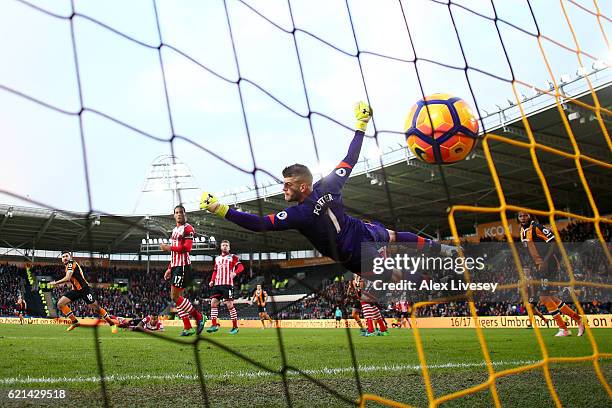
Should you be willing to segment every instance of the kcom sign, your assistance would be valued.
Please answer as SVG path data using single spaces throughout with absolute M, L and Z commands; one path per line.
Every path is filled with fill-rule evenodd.
M 497 222 L 482 224 L 477 225 L 477 234 L 479 239 L 486 238 L 501 239 L 505 237 L 505 230 L 503 224 L 501 222 Z M 514 236 L 518 236 L 519 230 L 517 222 L 514 220 L 508 220 L 510 234 Z

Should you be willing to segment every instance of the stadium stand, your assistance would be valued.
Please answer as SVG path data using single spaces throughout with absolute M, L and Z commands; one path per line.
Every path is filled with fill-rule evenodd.
M 273 306 L 269 303 L 268 310 L 271 316 L 280 319 L 315 319 L 332 318 L 336 304 L 350 310 L 350 305 L 344 305 L 346 286 L 344 271 L 338 264 L 323 265 L 284 269 L 277 265 L 260 270 L 255 264 L 236 278 L 237 300 L 236 306 L 241 319 L 258 319 L 257 310 L 246 301 L 251 295 L 257 283 L 262 283 L 269 295 L 303 295 L 303 299 L 296 302 L 279 301 Z M 174 315 L 173 306 L 169 300 L 169 285 L 162 279 L 164 268 L 151 268 L 148 273 L 143 267 L 114 267 L 109 268 L 93 267 L 83 267 L 85 273 L 92 284 L 99 300 L 112 314 L 128 317 L 138 317 L 154 312 Z M 582 242 L 579 248 L 582 256 L 578 257 L 570 253 L 576 275 L 592 282 L 610 284 L 610 277 L 606 267 L 606 260 L 593 241 L 595 234 L 591 223 L 572 222 L 560 232 L 563 242 Z M 17 294 L 25 294 L 31 314 L 45 315 L 30 305 L 35 286 L 30 292 L 25 269 L 7 263 L 0 266 L 0 287 L 2 291 L 0 314 L 4 316 L 13 315 Z M 480 298 L 477 304 L 478 314 L 484 316 L 521 316 L 528 315 L 524 305 L 518 300 L 518 292 L 507 291 L 505 300 L 487 298 L 491 293 Z M 603 289 L 596 287 L 583 287 L 580 294 L 586 301 L 581 303 L 588 314 L 610 313 L 612 305 Z M 210 289 L 208 285 L 212 272 L 208 270 L 194 272 L 195 283 L 187 292 L 197 306 L 205 312 L 209 310 Z M 419 317 L 450 316 L 469 316 L 469 310 L 465 302 L 450 302 L 421 307 L 418 312 Z M 516 282 L 513 262 L 506 262 L 507 267 L 487 272 L 487 278 L 502 284 Z M 38 264 L 31 267 L 33 276 L 48 276 L 54 279 L 63 276 L 64 266 L 57 264 Z M 462 245 L 467 254 L 477 255 L 481 248 L 478 244 L 465 241 Z M 84 303 L 76 302 L 75 311 L 80 317 L 93 315 Z M 52 290 L 52 309 L 67 287 L 57 287 Z M 393 316 L 391 306 L 396 300 L 388 298 L 381 306 L 388 316 Z M 601 232 L 608 242 L 612 236 L 612 228 L 603 223 Z M 226 308 L 220 308 L 220 318 L 228 318 Z M 523 254 L 521 258 L 525 266 L 529 264 L 531 259 Z M 509 250 L 499 252 L 498 256 L 510 258 Z M 411 302 L 426 300 L 415 295 Z M 480 242 L 492 242 L 491 238 L 483 238 Z M 117 285 L 121 281 L 128 285 Z
M 24 271 L 19 269 L 13 265 L 5 264 L 0 266 L 0 316 L 13 316 L 16 304 L 18 293 L 24 293 L 25 278 Z

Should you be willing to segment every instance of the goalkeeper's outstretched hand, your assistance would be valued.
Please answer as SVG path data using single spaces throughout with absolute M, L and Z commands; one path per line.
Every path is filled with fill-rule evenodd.
M 221 217 L 225 217 L 229 209 L 229 205 L 220 203 L 217 198 L 211 193 L 205 191 L 202 194 L 200 204 L 200 209 L 208 211 L 217 215 Z
M 373 113 L 372 109 L 367 102 L 360 101 L 355 105 L 354 109 L 356 121 L 355 129 L 365 132 L 368 123 L 371 118 Z

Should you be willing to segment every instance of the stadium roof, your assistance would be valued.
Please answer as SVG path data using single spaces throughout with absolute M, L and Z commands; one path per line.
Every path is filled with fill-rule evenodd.
M 380 221 L 401 230 L 420 231 L 430 235 L 449 235 L 447 209 L 452 204 L 499 206 L 499 201 L 481 143 L 470 159 L 441 169 L 417 161 L 403 148 L 387 155 L 391 158 L 383 168 L 373 168 L 355 173 L 344 188 L 345 203 L 351 214 Z M 72 213 L 48 209 L 20 207 L 0 204 L 0 247 L 57 250 L 61 248 L 104 253 L 136 253 L 148 229 L 151 238 L 168 237 L 175 223 L 170 215 L 143 216 L 116 216 Z M 508 203 L 545 210 L 549 207 L 528 150 L 497 141 L 489 141 L 493 158 Z M 282 252 L 313 248 L 298 232 L 255 234 L 200 211 L 188 213 L 188 219 L 202 235 L 231 240 L 235 252 Z M 551 191 L 556 208 L 570 210 L 577 214 L 593 215 L 573 160 L 538 150 L 537 158 Z M 582 154 L 612 164 L 611 149 L 593 112 L 573 103 L 566 103 L 564 112 Z M 532 111 L 527 115 L 536 141 L 572 154 L 574 150 L 557 106 L 549 104 L 538 108 L 531 99 L 524 102 L 525 107 L 532 102 Z M 612 213 L 611 173 L 601 166 L 582 160 L 583 171 L 601 214 Z M 510 106 L 492 115 L 502 123 L 488 131 L 516 140 L 529 142 L 517 106 Z M 237 201 L 237 206 L 253 213 L 274 213 L 286 208 L 281 193 L 269 195 L 266 199 Z M 474 224 L 497 220 L 497 215 L 463 213 L 457 216 L 458 228 L 464 233 L 473 233 Z M 599 103 L 604 107 L 612 106 L 612 82 L 597 88 Z M 589 105 L 596 105 L 588 92 L 575 98 Z M 604 127 L 611 122 L 612 118 L 603 115 Z

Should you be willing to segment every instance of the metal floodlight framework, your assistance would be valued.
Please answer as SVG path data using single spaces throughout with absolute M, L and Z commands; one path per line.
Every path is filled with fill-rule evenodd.
M 162 155 L 155 158 L 150 165 L 149 170 L 145 178 L 141 192 L 134 209 L 135 213 L 141 199 L 145 193 L 153 193 L 166 192 L 171 193 L 173 206 L 177 205 L 182 203 L 181 196 L 181 191 L 198 190 L 199 188 L 193 175 L 188 165 L 181 161 L 178 157 L 171 155 Z

